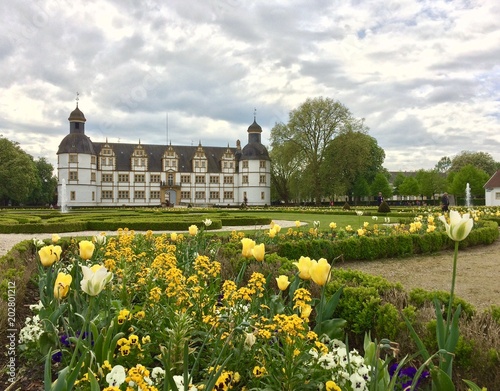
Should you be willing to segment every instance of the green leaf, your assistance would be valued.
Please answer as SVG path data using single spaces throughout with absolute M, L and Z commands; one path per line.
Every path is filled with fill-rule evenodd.
M 42 354 L 49 354 L 52 349 L 56 347 L 57 347 L 57 337 L 54 333 L 48 332 L 43 332 L 40 336 L 39 338 L 40 350 Z
M 478 386 L 478 385 L 471 381 L 463 379 L 463 380 L 471 390 L 472 391 L 482 391 L 482 388 Z
M 447 334 L 447 326 L 444 321 L 441 309 L 441 303 L 436 297 L 434 300 L 435 311 L 437 324 L 436 325 L 436 333 L 437 343 L 439 348 L 445 348 L 446 344 Z
M 91 389 L 91 391 L 100 391 L 100 387 L 95 376 L 93 372 L 89 369 L 88 372 Z
M 455 386 L 454 386 L 452 381 L 448 375 L 442 370 L 438 367 L 435 367 L 431 369 L 431 375 L 433 382 L 433 389 L 441 391 L 455 391 Z
M 334 295 L 331 296 L 326 305 L 324 309 L 323 316 L 323 318 L 330 318 L 332 317 L 340 299 L 340 297 L 343 291 L 343 286 L 336 291 Z
M 329 319 L 324 321 L 319 324 L 317 324 L 314 330 L 318 335 L 323 335 L 323 334 L 327 335 L 331 339 L 336 339 L 343 340 L 344 334 L 344 328 L 346 323 L 346 320 L 339 318 Z

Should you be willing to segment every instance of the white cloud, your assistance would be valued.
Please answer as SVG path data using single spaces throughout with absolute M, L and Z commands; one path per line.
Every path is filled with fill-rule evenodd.
M 452 156 L 463 150 L 485 151 L 500 162 L 500 67 L 497 62 L 500 57 L 500 5 L 493 1 L 397 0 L 382 2 L 372 0 L 337 2 L 295 0 L 268 3 L 255 1 L 229 0 L 149 2 L 106 0 L 75 3 L 58 0 L 39 2 L 21 0 L 10 4 L 0 4 L 0 95 L 0 134 L 19 143 L 30 155 L 46 157 L 55 166 L 57 146 L 69 129 L 67 119 L 74 106 L 75 92 L 80 91 L 79 104 L 87 119 L 86 132 L 95 141 L 118 140 L 126 142 L 161 143 L 166 141 L 166 114 L 169 113 L 169 138 L 175 143 L 214 145 L 234 145 L 236 139 L 246 140 L 246 128 L 253 120 L 253 110 L 257 107 L 257 120 L 263 126 L 265 143 L 274 122 L 287 121 L 289 112 L 311 97 L 324 96 L 340 100 L 358 117 L 362 118 L 386 154 L 385 166 L 389 169 L 413 170 L 433 167 L 442 156 Z

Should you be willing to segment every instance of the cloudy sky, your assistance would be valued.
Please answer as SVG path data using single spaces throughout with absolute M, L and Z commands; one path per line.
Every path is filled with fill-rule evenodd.
M 94 141 L 153 144 L 173 144 L 218 146 L 234 146 L 238 138 L 244 143 L 256 109 L 257 121 L 263 128 L 263 142 L 267 144 L 270 131 L 276 122 L 287 122 L 289 113 L 307 99 L 321 96 L 339 100 L 358 118 L 364 118 L 370 134 L 386 152 L 385 167 L 390 170 L 432 169 L 442 156 L 452 157 L 463 150 L 488 152 L 500 162 L 500 2 L 496 0 L 281 0 L 277 1 L 229 0 L 107 0 L 78 2 L 66 0 L 17 0 L 0 2 L 0 134 L 14 141 L 35 158 L 45 157 L 56 167 L 58 144 L 69 131 L 67 118 L 76 105 L 75 98 L 79 91 L 79 106 L 86 116 L 86 134 Z

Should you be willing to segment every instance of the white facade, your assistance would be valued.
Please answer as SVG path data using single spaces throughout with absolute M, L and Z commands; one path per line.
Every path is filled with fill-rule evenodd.
M 485 206 L 500 206 L 500 170 L 498 170 L 488 181 L 484 186 L 485 190 Z
M 86 119 L 78 107 L 69 116 L 70 132 L 61 142 L 58 152 L 58 176 L 59 182 L 58 195 L 66 194 L 66 200 L 59 200 L 57 204 L 69 207 L 122 206 L 144 206 L 177 205 L 210 206 L 220 205 L 238 206 L 246 201 L 248 206 L 259 206 L 270 205 L 270 160 L 266 149 L 260 142 L 261 127 L 254 122 L 248 129 L 248 144 L 242 149 L 238 140 L 236 147 L 208 147 L 178 146 L 108 143 L 93 143 L 84 133 Z

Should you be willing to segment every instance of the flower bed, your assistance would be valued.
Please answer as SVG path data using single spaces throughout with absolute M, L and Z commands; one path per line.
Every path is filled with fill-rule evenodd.
M 117 237 L 96 236 L 93 241 L 70 242 L 60 247 L 56 236 L 52 245 L 38 243 L 40 303 L 33 308 L 35 313 L 21 334 L 21 348 L 25 360 L 35 360 L 46 355 L 46 385 L 48 389 L 105 390 L 225 390 L 230 389 L 309 390 L 370 390 L 376 384 L 397 389 L 408 383 L 408 374 L 413 373 L 410 382 L 425 388 L 432 373 L 406 371 L 404 359 L 394 370 L 390 385 L 389 364 L 398 347 L 389 341 L 365 340 L 363 354 L 343 343 L 345 320 L 335 317 L 336 309 L 342 299 L 343 287 L 329 289 L 330 265 L 324 257 L 299 255 L 272 267 L 274 254 L 266 255 L 264 249 L 283 246 L 283 236 L 317 237 L 330 243 L 340 242 L 339 234 L 332 225 L 329 232 L 292 230 L 282 234 L 278 226 L 272 225 L 269 230 L 254 240 L 241 233 L 232 233 L 227 245 L 218 237 L 209 238 L 203 228 L 190 227 L 189 234 L 137 235 L 131 230 L 119 230 Z M 409 231 L 383 235 L 363 226 L 364 232 L 357 232 L 344 239 L 361 242 L 378 236 L 412 238 Z M 373 244 L 366 242 L 364 252 Z M 53 374 L 57 380 L 51 385 Z

